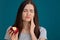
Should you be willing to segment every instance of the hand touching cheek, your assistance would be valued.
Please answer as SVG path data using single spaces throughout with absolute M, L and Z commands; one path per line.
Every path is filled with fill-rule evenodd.
M 35 25 L 34 22 L 33 17 L 31 20 L 30 32 L 34 32 Z

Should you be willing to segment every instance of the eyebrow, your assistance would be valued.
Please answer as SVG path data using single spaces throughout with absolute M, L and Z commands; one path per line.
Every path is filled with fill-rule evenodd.
M 33 11 L 33 9 L 29 9 L 32 11 Z M 23 9 L 26 10 L 28 9 Z
M 30 11 L 33 11 L 33 9 L 30 9 Z

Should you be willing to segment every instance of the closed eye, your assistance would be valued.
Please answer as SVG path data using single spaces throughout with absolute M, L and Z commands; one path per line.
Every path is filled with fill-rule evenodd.
M 33 13 L 35 11 L 31 9 L 30 8 L 30 12 Z
M 24 9 L 23 12 L 27 12 L 27 9 Z

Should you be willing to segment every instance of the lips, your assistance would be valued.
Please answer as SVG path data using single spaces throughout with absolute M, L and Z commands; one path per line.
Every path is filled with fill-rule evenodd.
M 30 18 L 28 15 L 26 18 Z

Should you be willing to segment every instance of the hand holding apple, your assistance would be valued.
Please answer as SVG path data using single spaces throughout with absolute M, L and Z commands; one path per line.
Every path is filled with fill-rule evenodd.
M 14 27 L 11 27 L 10 30 L 12 30 L 15 35 L 18 31 L 18 28 Z

